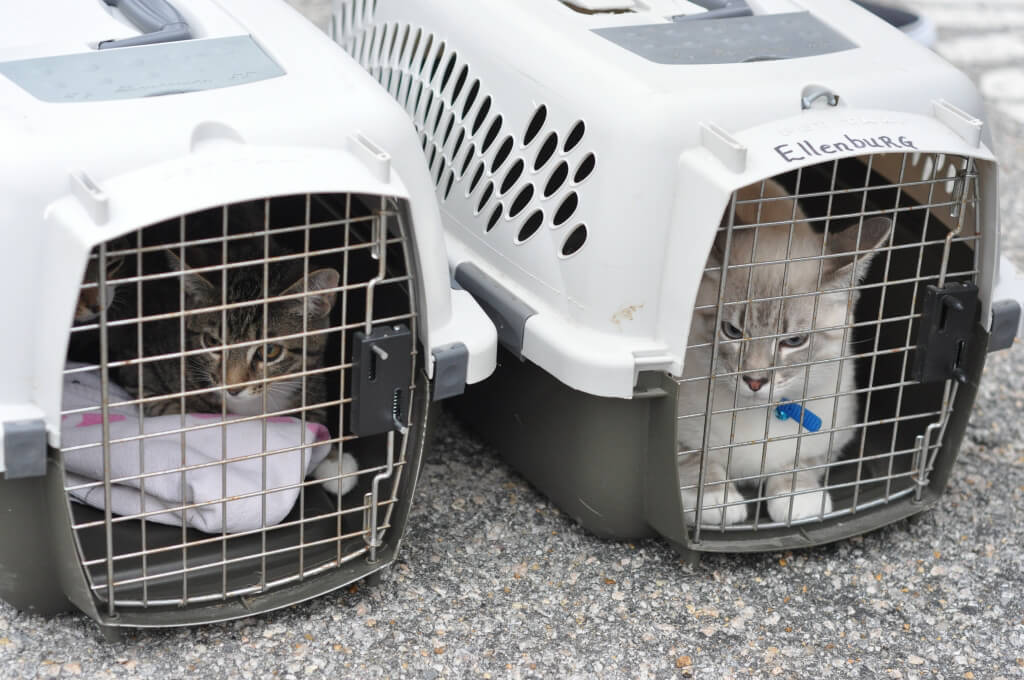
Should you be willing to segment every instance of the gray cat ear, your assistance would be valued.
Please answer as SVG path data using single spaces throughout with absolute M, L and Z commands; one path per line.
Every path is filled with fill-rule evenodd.
M 309 284 L 304 287 L 304 279 L 300 279 L 283 292 L 282 295 L 290 295 L 302 293 L 308 291 L 306 297 L 294 300 L 298 310 L 305 301 L 310 318 L 319 319 L 327 316 L 333 308 L 337 294 L 333 289 L 337 287 L 340 279 L 339 273 L 335 269 L 326 268 L 310 272 L 306 280 Z
M 191 268 L 186 265 L 170 250 L 164 251 L 166 261 L 171 271 L 184 272 L 182 279 L 188 306 L 193 308 L 207 305 L 206 303 L 215 302 L 216 294 L 216 287 L 201 275 L 193 272 Z
M 837 281 L 842 285 L 854 285 L 859 282 L 867 272 L 871 262 L 877 253 L 877 249 L 888 241 L 892 226 L 892 221 L 886 217 L 877 216 L 864 220 L 859 229 L 857 224 L 838 232 L 832 232 L 827 235 L 825 246 L 825 253 L 830 255 L 843 254 L 839 257 L 831 257 L 824 260 L 825 276 Z M 850 281 L 850 273 L 854 273 L 854 280 Z M 855 274 L 853 270 L 855 260 L 857 265 Z M 861 251 L 860 256 L 855 256 L 856 251 Z

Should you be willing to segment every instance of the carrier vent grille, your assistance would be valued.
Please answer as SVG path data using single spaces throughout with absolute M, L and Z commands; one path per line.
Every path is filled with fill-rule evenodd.
M 597 167 L 597 156 L 584 148 L 587 126 L 583 120 L 572 120 L 560 130 L 548 106 L 541 103 L 528 117 L 517 135 L 514 122 L 498 110 L 494 99 L 463 58 L 448 43 L 428 31 L 405 24 L 362 25 L 357 18 L 372 15 L 372 2 L 354 2 L 342 7 L 342 45 L 407 109 L 420 135 L 430 174 L 442 203 L 468 202 L 473 216 L 481 216 L 482 231 L 495 239 L 507 238 L 515 245 L 524 244 L 546 224 L 555 233 L 556 255 L 564 259 L 577 254 L 586 244 L 589 232 L 583 223 L 564 230 L 579 211 L 581 202 L 578 188 L 592 176 Z M 510 223 L 510 230 L 499 228 L 502 222 Z

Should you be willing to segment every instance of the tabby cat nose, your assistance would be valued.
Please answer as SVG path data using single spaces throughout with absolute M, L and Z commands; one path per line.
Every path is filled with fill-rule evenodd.
M 767 379 L 758 379 L 752 378 L 748 376 L 744 376 L 743 379 L 745 381 L 752 391 L 757 392 L 767 383 Z
M 231 396 L 237 396 L 245 390 L 245 385 L 240 387 L 234 387 L 226 389 Z

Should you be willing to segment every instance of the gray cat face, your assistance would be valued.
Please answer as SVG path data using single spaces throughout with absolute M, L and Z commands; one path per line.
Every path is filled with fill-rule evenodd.
M 189 350 L 206 350 L 189 357 L 186 366 L 191 384 L 214 387 L 221 386 L 228 413 L 256 415 L 300 406 L 303 385 L 302 374 L 322 366 L 328 334 L 315 332 L 328 328 L 330 312 L 335 302 L 339 275 L 335 269 L 318 269 L 303 277 L 293 281 L 294 268 L 270 264 L 265 288 L 263 266 L 245 267 L 228 270 L 226 290 L 220 287 L 221 272 L 214 272 L 209 278 L 187 270 L 183 278 L 187 310 L 198 310 L 247 302 L 251 303 L 187 315 L 186 320 L 186 345 Z M 273 301 L 266 304 L 266 341 L 264 345 L 264 288 Z M 180 270 L 180 262 L 174 254 L 167 253 L 172 266 Z M 275 299 L 284 296 L 297 296 L 286 300 Z
M 721 318 L 716 327 L 716 308 L 699 310 L 695 315 L 691 343 L 710 343 L 718 336 L 718 353 L 714 368 L 715 375 L 731 374 L 739 403 L 757 403 L 780 398 L 801 399 L 809 362 L 820 362 L 845 356 L 853 332 L 847 328 L 860 292 L 848 289 L 860 283 L 878 247 L 888 240 L 891 222 L 884 217 L 873 217 L 826 236 L 815 232 L 781 186 L 772 181 L 765 185 L 764 197 L 759 214 L 757 204 L 738 204 L 729 250 Z M 719 270 L 705 273 L 699 295 L 698 305 L 712 305 L 717 299 L 722 274 Z M 721 267 L 726 247 L 725 231 L 720 231 L 707 267 Z M 739 191 L 739 200 L 755 200 L 761 196 L 760 184 Z

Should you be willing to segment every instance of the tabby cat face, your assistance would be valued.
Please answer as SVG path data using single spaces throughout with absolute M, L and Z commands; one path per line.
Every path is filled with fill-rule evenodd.
M 301 406 L 304 373 L 323 366 L 327 334 L 314 332 L 328 328 L 330 312 L 335 302 L 339 275 L 335 269 L 319 269 L 301 277 L 301 268 L 287 263 L 270 263 L 265 284 L 263 265 L 227 269 L 226 289 L 221 287 L 221 272 L 215 272 L 207 277 L 186 269 L 183 279 L 187 309 L 194 310 L 250 302 L 226 309 L 189 314 L 186 318 L 186 345 L 189 350 L 205 350 L 189 357 L 185 366 L 191 384 L 224 388 L 222 394 L 228 412 L 243 415 L 257 415 Z M 180 270 L 180 262 L 175 255 L 167 253 L 173 268 Z M 278 299 L 285 296 L 296 296 L 286 300 Z M 298 268 L 299 279 L 293 278 Z

